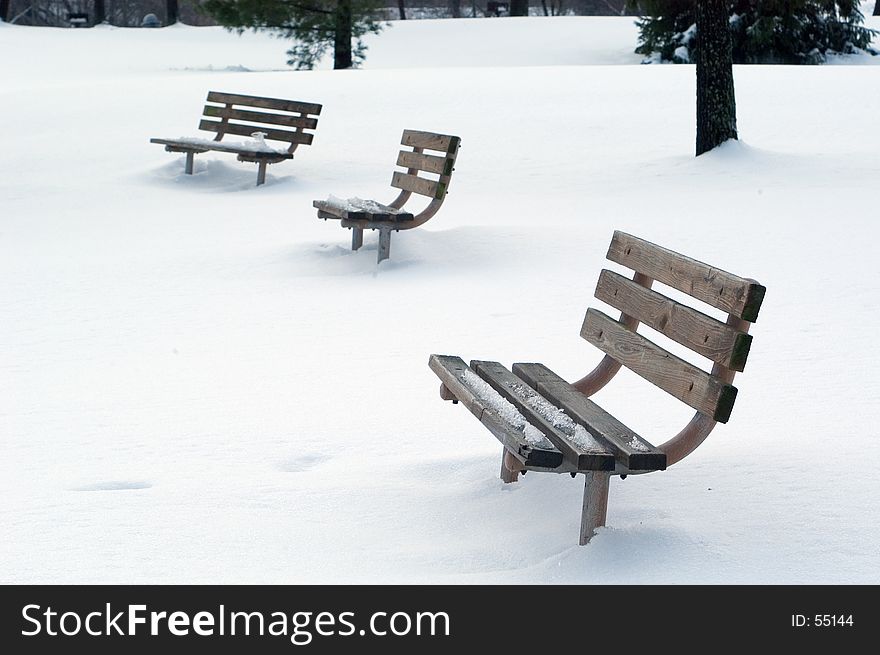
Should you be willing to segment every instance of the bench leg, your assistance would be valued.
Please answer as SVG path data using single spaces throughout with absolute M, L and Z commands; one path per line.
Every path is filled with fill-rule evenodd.
M 363 246 L 363 229 L 359 228 L 352 228 L 352 250 L 356 251 Z
M 586 481 L 584 493 L 579 545 L 586 545 L 593 536 L 596 529 L 605 526 L 606 522 L 608 496 L 609 492 L 610 473 L 603 471 L 593 471 L 585 473 Z
M 194 156 L 195 152 L 186 152 L 185 169 L 185 174 L 192 175 L 193 173 Z
M 381 262 L 384 260 L 389 258 L 390 254 L 390 250 L 391 230 L 388 228 L 379 228 L 379 239 L 378 258 L 377 262 Z
M 505 484 L 514 483 L 518 481 L 519 474 L 522 470 L 522 466 L 518 459 L 506 448 L 503 448 L 503 452 L 501 470 L 501 479 Z
M 261 185 L 265 183 L 266 170 L 267 166 L 267 162 L 263 161 L 258 162 L 257 186 Z

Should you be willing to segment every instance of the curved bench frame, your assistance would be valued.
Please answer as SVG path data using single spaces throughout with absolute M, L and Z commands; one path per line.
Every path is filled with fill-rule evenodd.
M 632 280 L 608 270 L 601 272 L 595 296 L 621 312 L 617 321 L 596 310 L 588 309 L 580 335 L 606 354 L 599 364 L 579 381 L 569 384 L 541 364 L 514 364 L 512 373 L 496 362 L 474 361 L 469 368 L 459 357 L 432 355 L 429 364 L 441 380 L 440 396 L 445 400 L 462 401 L 504 445 L 500 478 L 510 484 L 529 471 L 584 474 L 586 478 L 580 544 L 587 543 L 597 528 L 605 525 L 610 477 L 665 470 L 691 454 L 708 436 L 718 423 L 729 420 L 737 392 L 732 383 L 737 372 L 744 370 L 751 343 L 749 327 L 756 320 L 767 289 L 752 279 L 742 278 L 622 232 L 614 232 L 607 258 L 634 271 Z M 697 410 L 685 427 L 656 449 L 589 399 L 614 378 L 624 366 Z M 666 351 L 636 332 L 641 323 L 714 362 L 710 374 Z M 655 280 L 727 313 L 723 322 L 652 290 Z M 592 446 L 576 435 L 578 425 L 594 438 Z

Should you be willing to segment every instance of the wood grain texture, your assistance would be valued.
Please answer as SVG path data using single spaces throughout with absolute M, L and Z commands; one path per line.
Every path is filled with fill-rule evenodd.
M 203 112 L 205 116 L 216 118 L 225 118 L 232 120 L 246 121 L 252 123 L 278 125 L 289 127 L 307 129 L 315 129 L 317 125 L 317 119 L 292 115 L 253 111 L 206 105 Z
M 594 293 L 597 298 L 681 344 L 717 363 L 737 371 L 744 371 L 751 343 L 751 336 L 738 331 L 718 320 L 680 303 L 609 270 L 602 270 Z
M 402 133 L 401 144 L 407 146 L 428 149 L 437 151 L 454 153 L 458 148 L 460 141 L 460 137 L 407 129 Z
M 533 446 L 526 441 L 521 431 L 501 417 L 479 397 L 477 391 L 464 379 L 465 371 L 470 370 L 461 357 L 432 354 L 429 359 L 429 366 L 451 393 L 514 455 L 526 465 L 543 468 L 555 468 L 563 464 L 563 455 L 547 440 L 538 446 Z
M 282 99 L 209 91 L 206 102 L 238 105 L 304 114 L 320 115 L 323 105 Z
M 472 361 L 471 368 L 504 398 L 514 405 L 523 416 L 546 436 L 563 455 L 566 460 L 570 462 L 580 471 L 590 471 L 594 470 L 607 471 L 614 469 L 615 456 L 611 451 L 597 443 L 595 448 L 587 448 L 577 444 L 572 437 L 573 431 L 562 426 L 552 423 L 534 409 L 533 403 L 536 399 L 547 404 L 548 401 L 499 363 L 490 361 Z
M 719 422 L 724 423 L 729 419 L 736 396 L 736 388 L 668 352 L 637 333 L 633 332 L 600 311 L 589 308 L 581 332 L 581 336 L 607 354 L 637 374 L 695 409 Z
M 396 163 L 399 166 L 409 169 L 415 169 L 431 173 L 448 176 L 451 175 L 454 162 L 451 158 L 429 155 L 408 151 L 400 151 Z
M 615 231 L 607 255 L 607 259 L 642 273 L 651 278 L 692 296 L 714 307 L 733 314 L 750 322 L 756 321 L 766 290 L 763 286 L 753 280 L 739 277 L 626 233 Z
M 606 525 L 607 509 L 610 481 L 610 475 L 606 472 L 595 471 L 586 473 L 580 529 L 579 545 L 586 545 L 595 534 L 595 530 Z
M 588 398 L 559 376 L 542 364 L 532 363 L 518 363 L 513 365 L 513 373 L 553 404 L 561 408 L 574 420 L 581 425 L 594 437 L 609 447 L 623 471 L 645 471 L 666 470 L 666 455 Z
M 391 185 L 396 188 L 415 193 L 432 198 L 438 199 L 442 199 L 446 192 L 446 184 L 425 179 L 417 176 L 395 171 L 393 175 Z
M 204 119 L 202 119 L 199 125 L 199 129 L 206 131 L 250 137 L 254 132 L 259 131 L 265 133 L 266 139 L 291 143 L 310 145 L 313 141 L 314 135 L 309 133 L 283 130 L 270 128 L 258 127 L 237 123 L 226 123 Z

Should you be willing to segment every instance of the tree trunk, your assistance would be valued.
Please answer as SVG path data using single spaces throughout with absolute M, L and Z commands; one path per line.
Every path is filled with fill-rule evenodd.
M 351 68 L 353 64 L 352 55 L 352 0 L 337 0 L 335 16 L 334 53 L 334 69 L 344 69 Z
M 105 4 L 105 0 L 95 0 L 94 5 L 94 10 L 93 25 L 98 25 L 103 23 L 106 19 Z
M 874 7 L 873 14 L 875 16 L 880 16 L 880 0 L 877 0 Z
M 0 21 L 8 22 L 8 15 L 10 7 L 10 0 L 0 0 Z
M 727 0 L 700 0 L 696 5 L 697 45 L 698 52 L 696 65 L 697 83 L 697 125 L 696 156 L 700 155 L 731 139 L 737 139 L 735 98 L 732 59 L 732 51 Z
M 166 0 L 166 25 L 172 25 L 177 23 L 179 19 L 179 9 L 178 0 Z
M 510 0 L 510 16 L 528 16 L 529 0 Z
M 400 20 L 406 20 L 405 5 L 405 0 L 398 0 L 399 16 Z
M 543 9 L 544 16 L 546 17 L 550 15 L 548 9 L 546 2 L 546 0 L 541 0 L 541 4 Z
M 461 0 L 448 0 L 449 9 L 453 18 L 461 18 Z

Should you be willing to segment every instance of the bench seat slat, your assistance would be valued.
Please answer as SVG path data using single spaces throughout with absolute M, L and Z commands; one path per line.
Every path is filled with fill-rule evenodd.
M 320 115 L 323 105 L 290 100 L 211 91 L 207 95 L 207 102 L 238 105 L 304 114 Z
M 348 210 L 333 202 L 315 200 L 312 205 L 319 210 L 319 218 L 332 218 L 353 221 L 386 222 L 396 223 L 412 221 L 414 217 L 411 213 L 401 211 L 376 203 L 380 211 L 354 210 Z
M 265 128 L 237 123 L 222 123 L 217 121 L 202 119 L 199 125 L 199 129 L 207 131 L 245 136 L 250 136 L 255 132 L 259 131 L 264 133 L 266 139 L 291 143 L 310 145 L 313 141 L 314 135 L 309 133 L 291 131 L 269 128 Z
M 401 144 L 407 146 L 428 149 L 443 152 L 456 152 L 460 142 L 460 137 L 414 130 L 404 130 L 401 140 Z
M 608 259 L 685 293 L 706 303 L 750 322 L 756 322 L 766 289 L 756 281 L 739 277 L 626 233 L 615 231 L 607 255 Z
M 736 388 L 666 351 L 644 337 L 632 331 L 600 311 L 589 308 L 581 332 L 581 336 L 620 363 L 658 387 L 718 422 L 726 423 L 730 416 L 736 395 Z
M 446 192 L 446 183 L 438 182 L 396 171 L 393 174 L 391 186 L 403 190 L 412 192 L 435 199 L 442 199 Z
M 472 361 L 471 366 L 489 385 L 515 406 L 519 412 L 549 438 L 562 453 L 566 460 L 573 464 L 579 472 L 597 470 L 608 471 L 614 469 L 615 457 L 611 451 L 594 439 L 573 421 L 533 389 L 498 362 L 484 361 Z
M 555 405 L 562 409 L 596 438 L 607 444 L 614 453 L 618 462 L 624 470 L 635 471 L 653 471 L 666 469 L 666 455 L 600 407 L 543 364 L 533 363 L 517 363 L 512 366 L 513 373 Z
M 597 298 L 694 351 L 732 370 L 743 371 L 750 348 L 752 337 L 733 328 L 718 320 L 680 303 L 609 270 L 603 270 L 600 275 L 595 294 Z
M 460 357 L 439 355 L 434 354 L 429 357 L 429 366 L 456 398 L 469 409 L 474 416 L 510 451 L 520 459 L 525 465 L 544 468 L 555 468 L 563 463 L 563 455 L 545 437 L 543 443 L 533 444 L 528 442 L 522 429 L 503 418 L 497 409 L 502 398 L 495 392 L 494 399 L 490 398 L 484 385 L 476 384 L 479 379 Z
M 308 129 L 317 129 L 317 119 L 291 115 L 270 113 L 227 108 L 210 105 L 205 105 L 203 113 L 206 117 L 245 121 L 261 124 L 279 125 L 288 127 Z
M 200 153 L 214 151 L 237 154 L 258 160 L 266 160 L 272 162 L 280 162 L 294 157 L 293 153 L 280 152 L 256 151 L 245 146 L 226 142 L 214 142 L 210 145 L 201 143 L 197 144 L 178 140 L 153 138 L 149 142 L 166 145 L 166 149 L 177 152 L 193 152 Z
M 441 157 L 408 151 L 400 151 L 396 162 L 398 166 L 404 167 L 410 169 L 416 169 L 430 173 L 447 176 L 451 175 L 454 162 L 453 158 Z

